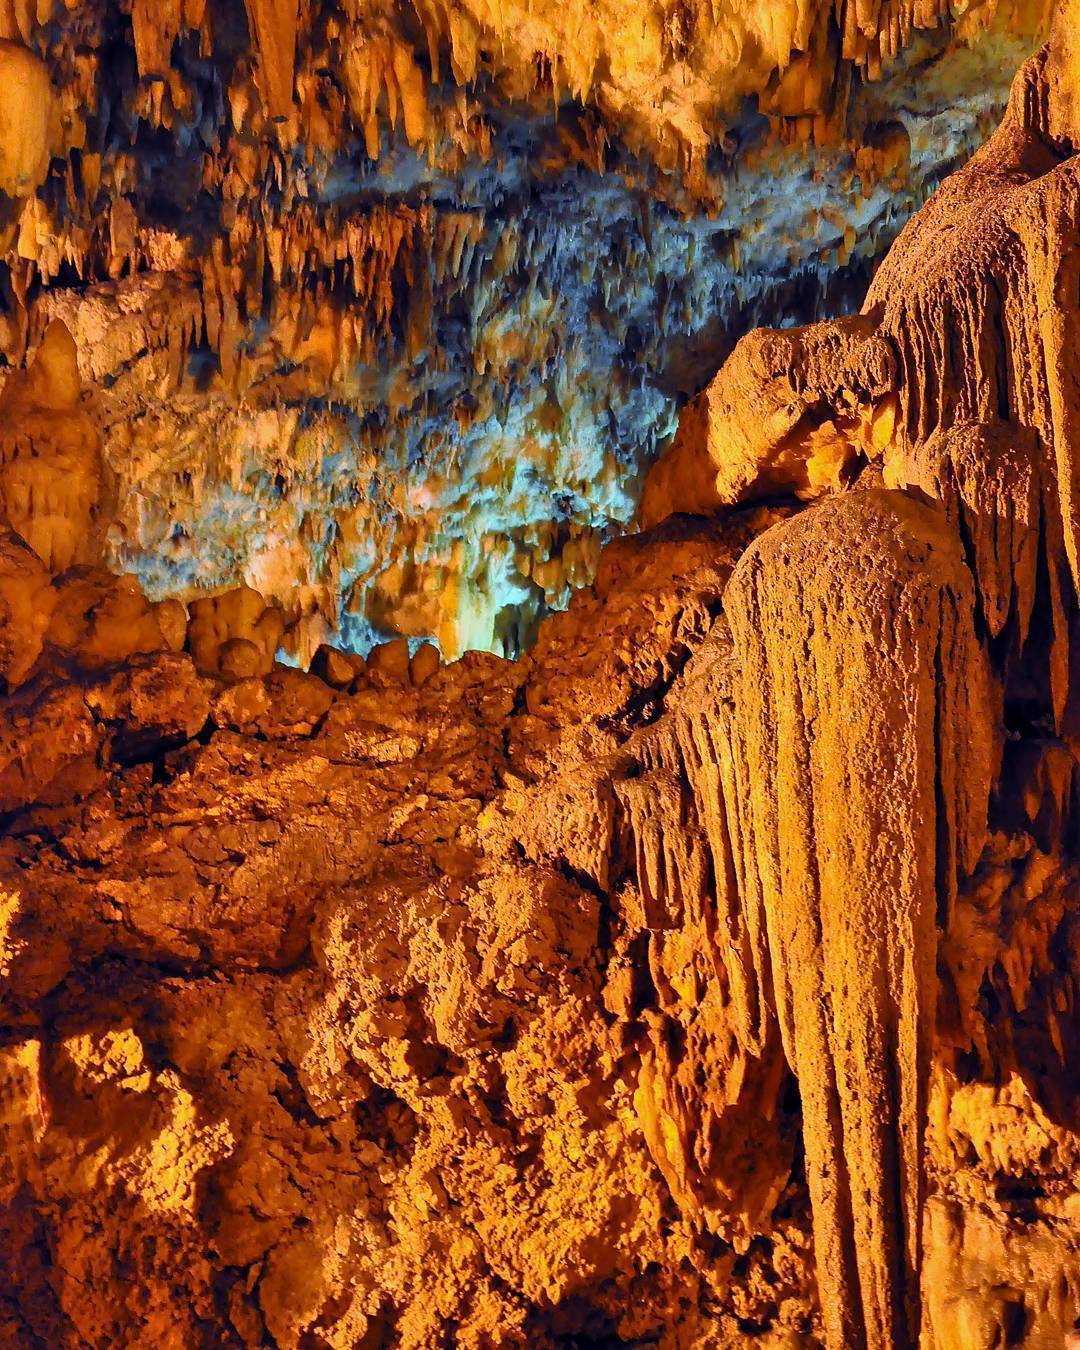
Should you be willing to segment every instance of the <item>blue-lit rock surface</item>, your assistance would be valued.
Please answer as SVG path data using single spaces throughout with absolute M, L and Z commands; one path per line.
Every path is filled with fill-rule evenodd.
M 449 656 L 471 647 L 514 653 L 530 643 L 539 617 L 593 577 L 600 544 L 633 524 L 645 472 L 673 432 L 681 404 L 705 384 L 741 333 L 759 324 L 779 326 L 850 308 L 897 228 L 998 120 L 1011 72 L 1039 33 L 1040 14 L 994 5 L 908 31 L 891 61 L 889 20 L 870 44 L 810 12 L 745 18 L 693 5 L 602 16 L 590 8 L 493 9 L 309 13 L 298 28 L 295 94 L 260 56 L 275 19 L 252 4 L 253 53 L 242 11 L 178 9 L 174 23 L 136 1 L 133 22 L 105 5 L 59 23 L 8 22 L 43 58 L 56 86 L 52 169 L 44 182 L 8 206 L 3 347 L 16 365 L 57 315 L 75 335 L 89 405 L 102 427 L 117 500 L 106 556 L 113 570 L 136 572 L 150 597 L 184 599 L 244 582 L 280 602 L 297 622 L 286 642 L 303 662 L 322 639 L 363 652 L 380 636 L 433 637 Z

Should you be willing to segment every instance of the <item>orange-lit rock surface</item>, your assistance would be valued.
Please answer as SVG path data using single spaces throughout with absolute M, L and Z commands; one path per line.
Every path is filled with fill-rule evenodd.
M 100 532 L 96 527 L 104 493 L 100 432 L 80 405 L 81 387 L 75 342 L 62 321 L 51 323 L 28 369 L 11 376 L 0 393 L 0 516 L 23 537 L 51 571 L 62 572 L 74 564 L 95 562 L 100 554 Z
M 818 320 L 860 299 L 873 266 L 944 174 L 982 144 L 1000 117 L 1013 70 L 1048 34 L 1049 0 L 569 0 L 221 0 L 105 0 L 83 5 L 7 0 L 0 4 L 0 382 L 23 370 L 55 319 L 71 332 L 110 490 L 102 558 L 113 571 L 138 575 L 150 599 L 188 601 L 247 586 L 284 613 L 290 653 L 305 664 L 324 642 L 361 653 L 397 637 L 433 641 L 449 658 L 474 648 L 515 656 L 533 641 L 539 621 L 594 579 L 600 547 L 635 521 L 642 482 L 688 396 L 697 394 L 746 330 Z M 768 406 L 771 478 L 810 497 L 846 482 L 860 448 L 887 440 L 894 410 L 868 342 L 865 389 L 829 384 L 822 362 L 786 409 Z M 737 461 L 722 471 L 721 502 L 752 488 L 753 435 L 741 427 Z M 661 495 L 660 510 L 701 506 L 685 483 Z M 753 341 L 744 378 L 762 377 Z
M 1080 1314 L 1080 645 L 1080 377 L 1080 3 L 1048 10 L 903 4 L 775 7 L 634 6 L 620 17 L 575 5 L 416 7 L 415 21 L 359 3 L 328 14 L 263 0 L 225 9 L 135 2 L 130 15 L 140 95 L 164 128 L 186 92 L 172 58 L 191 35 L 234 74 L 235 121 L 266 119 L 287 144 L 298 118 L 328 117 L 311 84 L 346 24 L 345 87 L 376 153 L 384 112 L 421 145 L 434 135 L 415 46 L 423 38 L 469 87 L 482 57 L 507 96 L 529 97 L 537 74 L 585 93 L 639 141 L 695 146 L 707 88 L 756 93 L 790 138 L 827 138 L 841 80 L 869 79 L 937 19 L 967 40 L 982 21 L 1052 27 L 1051 44 L 1021 65 L 1002 127 L 901 232 L 856 315 L 753 332 L 720 357 L 644 487 L 640 534 L 566 537 L 559 560 L 584 585 L 541 623 L 499 610 L 508 657 L 467 649 L 464 553 L 386 554 L 370 591 L 397 636 L 362 655 L 337 648 L 304 559 L 342 568 L 308 500 L 301 530 L 273 532 L 235 489 L 266 587 L 220 584 L 152 598 L 105 547 L 104 530 L 149 507 L 116 449 L 153 443 L 158 481 L 189 492 L 227 437 L 205 444 L 207 379 L 256 376 L 258 329 L 237 298 L 252 276 L 213 251 L 214 303 L 164 244 L 159 277 L 123 268 L 39 305 L 52 319 L 32 341 L 26 305 L 4 311 L 13 343 L 31 353 L 0 393 L 0 1344 L 16 1347 L 374 1347 L 614 1346 L 971 1350 L 1074 1345 Z M 275 499 L 285 503 L 301 452 L 337 461 L 297 401 L 301 381 L 346 379 L 323 326 L 311 323 L 256 417 L 267 446 L 292 419 Z M 184 385 L 168 351 L 202 323 L 223 366 Z M 31 43 L 52 17 L 20 5 L 0 9 L 4 42 Z M 570 396 L 552 370 L 548 429 L 567 431 Z M 458 220 L 442 261 L 453 275 L 477 238 Z M 395 283 L 363 247 L 365 305 Z M 24 152 L 0 151 L 32 185 L 39 153 L 27 131 Z M 120 196 L 111 206 L 110 237 L 136 239 Z M 53 151 L 75 133 L 63 87 Z M 156 352 L 155 380 L 125 383 Z

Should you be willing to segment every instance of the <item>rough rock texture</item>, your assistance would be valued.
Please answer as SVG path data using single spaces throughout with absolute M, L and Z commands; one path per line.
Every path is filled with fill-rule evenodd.
M 648 478 L 642 505 L 642 521 L 646 526 L 678 511 L 707 512 L 751 498 L 792 491 L 805 500 L 845 484 L 858 454 L 879 452 L 893 437 L 898 376 L 892 347 L 876 335 L 873 320 L 857 316 L 786 331 L 755 330 L 742 339 L 708 388 L 685 411 L 671 449 Z
M 862 315 L 746 337 L 714 374 L 644 492 L 649 528 L 598 550 L 584 585 L 515 660 L 474 650 L 451 662 L 402 634 L 361 657 L 330 645 L 316 611 L 247 586 L 162 601 L 102 567 L 99 525 L 115 487 L 97 458 L 97 395 L 83 403 L 70 341 L 98 296 L 91 286 L 4 388 L 4 467 L 26 464 L 33 502 L 5 486 L 0 576 L 0 1342 L 20 1347 L 652 1345 L 886 1350 L 1069 1346 L 1080 1322 L 1080 780 L 1078 532 L 1080 257 L 1079 3 L 1059 5 L 1050 45 L 1021 66 L 1001 129 L 904 230 L 873 281 Z M 938 7 L 844 5 L 820 32 L 809 9 L 768 39 L 807 46 L 767 94 L 776 118 L 827 117 L 823 72 L 875 66 Z M 239 114 L 292 135 L 315 40 L 331 42 L 308 10 L 250 0 Z M 423 144 L 430 109 L 394 22 L 362 12 L 366 41 L 343 52 L 370 151 L 378 151 L 381 89 L 393 72 L 393 115 Z M 184 90 L 170 58 L 205 21 L 205 11 L 132 4 L 131 23 L 143 94 L 161 124 Z M 644 146 L 643 81 L 658 79 L 645 26 L 640 47 L 593 33 L 597 88 Z M 754 62 L 782 59 L 726 11 L 713 21 L 742 47 L 695 50 L 687 77 L 756 79 Z M 556 20 L 522 12 L 490 76 L 514 89 L 523 54 L 586 19 L 571 5 Z M 447 12 L 455 79 L 468 84 L 481 23 L 466 4 Z M 160 388 L 160 415 L 175 431 L 187 395 L 176 379 Z M 27 42 L 47 22 L 16 6 L 0 22 Z M 419 588 L 433 603 L 461 574 L 450 565 Z M 669 43 L 696 11 L 669 13 Z M 311 671 L 280 664 L 280 644 Z
M 740 733 L 750 792 L 740 804 L 750 842 L 748 897 L 768 929 L 774 999 L 788 1059 L 799 1079 L 822 1308 L 831 1344 L 903 1345 L 917 1341 L 923 1188 L 923 1136 L 934 1020 L 937 926 L 949 924 L 958 878 L 973 872 L 983 848 L 996 725 L 985 657 L 975 637 L 973 584 L 955 535 L 938 513 L 899 495 L 874 490 L 831 501 L 756 542 L 724 595 L 740 661 Z
M 71 1344 L 141 1343 L 360 1344 L 392 1337 L 406 1344 L 511 1342 L 541 1345 L 563 1334 L 651 1335 L 684 1321 L 737 1328 L 739 1318 L 810 1328 L 805 1207 L 791 1181 L 796 1136 L 794 1099 L 777 1041 L 748 1058 L 730 1015 L 726 973 L 710 956 L 708 895 L 658 921 L 635 883 L 631 855 L 619 845 L 614 770 L 645 706 L 656 705 L 711 626 L 732 561 L 768 516 L 684 528 L 608 550 L 599 594 L 553 620 L 535 654 L 519 664 L 472 655 L 428 678 L 422 690 L 388 685 L 341 695 L 297 671 L 267 678 L 259 723 L 234 732 L 185 657 L 159 657 L 72 685 L 44 675 L 35 699 L 63 702 L 84 733 L 56 774 L 78 775 L 69 789 L 28 787 L 3 840 L 6 1065 L 8 1334 Z M 314 682 L 323 696 L 305 725 L 284 676 Z M 791 1212 L 765 1245 L 754 1240 L 778 1205 Z M 568 770 L 585 758 L 599 767 L 590 785 Z M 733 1297 L 728 1278 L 737 1261 L 749 1272 Z M 58 1037 L 33 1031 L 45 1006 Z M 38 1267 L 45 1247 L 60 1282 Z
M 645 471 L 673 430 L 681 402 L 702 389 L 737 338 L 758 323 L 804 322 L 858 304 L 872 265 L 945 173 L 981 143 L 999 118 L 1014 68 L 1047 34 L 1048 0 L 865 0 L 738 3 L 733 0 L 499 0 L 222 0 L 98 0 L 76 6 L 4 0 L 0 16 L 0 370 L 20 370 L 56 317 L 71 331 L 113 490 L 105 558 L 114 571 L 137 573 L 151 599 L 190 600 L 247 584 L 304 627 L 285 650 L 304 664 L 325 641 L 361 653 L 393 636 L 433 640 L 449 658 L 474 647 L 515 655 L 535 639 L 537 620 L 593 579 L 601 545 L 634 521 Z M 841 427 L 813 482 L 831 486 L 843 469 L 848 429 Z

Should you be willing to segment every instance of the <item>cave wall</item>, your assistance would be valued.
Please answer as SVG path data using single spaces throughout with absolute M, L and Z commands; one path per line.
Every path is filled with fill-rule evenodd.
M 360 656 L 274 590 L 237 586 L 188 588 L 120 571 L 113 552 L 125 512 L 147 510 L 116 457 L 108 400 L 147 397 L 146 364 L 175 359 L 172 337 L 143 354 L 148 314 L 174 337 L 194 365 L 153 385 L 157 417 L 191 420 L 161 474 L 214 499 L 199 455 L 257 512 L 225 442 L 200 428 L 227 404 L 238 419 L 297 417 L 311 381 L 347 379 L 324 349 L 264 378 L 298 377 L 265 406 L 235 383 L 254 349 L 234 347 L 232 373 L 209 365 L 184 266 L 44 287 L 31 279 L 5 317 L 22 346 L 0 394 L 0 1339 L 14 1346 L 825 1346 L 825 1350 L 988 1350 L 1073 1345 L 1080 1319 L 1078 380 L 1073 364 L 1080 321 L 1080 8 L 1039 15 L 1050 42 L 1020 64 L 998 129 L 909 220 L 859 296 L 854 268 L 821 318 L 821 283 L 764 284 L 753 304 L 780 304 L 775 324 L 675 348 L 666 397 L 690 400 L 638 492 L 623 465 L 613 480 L 637 501 L 641 530 L 597 546 L 563 610 L 532 616 L 513 656 L 478 649 L 448 661 L 424 625 Z M 764 31 L 714 11 L 717 35 L 689 65 L 739 84 L 785 63 L 793 45 L 813 51 L 758 91 L 781 160 L 813 165 L 830 132 L 805 103 L 823 71 L 844 71 L 866 91 L 930 28 L 944 41 L 926 75 L 993 50 L 1030 12 L 845 5 L 819 51 L 811 10 Z M 1 165 L 20 234 L 67 133 L 28 55 L 52 22 L 17 9 L 11 72 L 34 97 Z M 250 115 L 287 130 L 297 108 L 313 16 L 274 5 L 249 10 Z M 641 113 L 664 88 L 647 44 L 595 34 L 596 86 L 628 152 L 666 170 L 659 127 Z M 163 50 L 158 17 L 131 16 L 149 107 L 165 128 L 178 95 L 168 73 L 183 32 L 206 17 L 180 10 Z M 367 53 L 389 50 L 406 136 L 422 143 L 429 106 L 390 26 Z M 468 85 L 469 9 L 454 9 L 454 79 Z M 687 107 L 673 108 L 687 192 L 695 170 Z M 487 74 L 521 103 L 509 40 Z M 529 52 L 552 19 L 513 14 Z M 292 555 L 275 574 L 297 593 L 313 583 Z M 219 277 L 211 324 L 241 322 Z M 129 341 L 120 378 L 94 373 Z M 282 647 L 312 658 L 310 671 L 279 660 Z

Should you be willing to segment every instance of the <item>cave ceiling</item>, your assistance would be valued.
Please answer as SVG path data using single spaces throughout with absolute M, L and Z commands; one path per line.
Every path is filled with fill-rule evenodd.
M 1013 71 L 1047 31 L 1046 3 L 738 3 L 734 0 L 610 3 L 487 0 L 315 3 L 276 0 L 37 4 L 6 0 L 0 14 L 0 347 L 10 372 L 34 354 L 50 321 L 60 317 L 75 339 L 85 407 L 103 433 L 104 556 L 112 571 L 134 573 L 153 599 L 190 599 L 246 583 L 288 611 L 287 651 L 304 662 L 325 638 L 362 653 L 383 637 L 434 638 L 449 656 L 471 647 L 514 653 L 531 641 L 538 618 L 593 578 L 601 545 L 634 521 L 646 471 L 673 433 L 679 410 L 745 330 L 856 309 L 876 260 L 941 179 L 985 139 L 1001 115 Z

